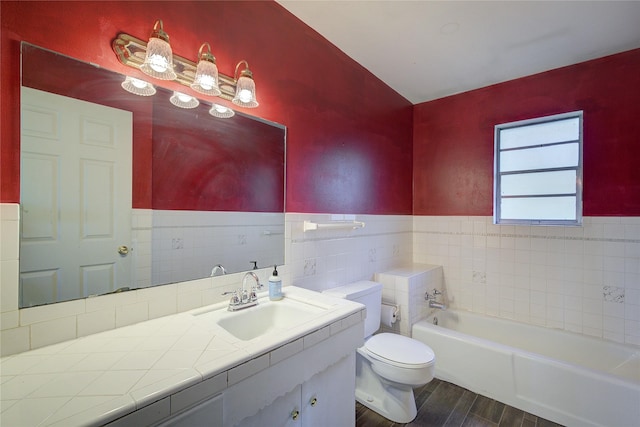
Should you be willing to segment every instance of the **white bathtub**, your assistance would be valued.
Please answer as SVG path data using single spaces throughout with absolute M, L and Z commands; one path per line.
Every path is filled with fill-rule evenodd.
M 436 377 L 544 418 L 569 426 L 640 427 L 640 349 L 575 334 L 462 311 L 447 310 L 435 312 L 439 326 L 433 325 L 433 315 L 412 325 L 412 337 L 431 346 L 436 355 Z

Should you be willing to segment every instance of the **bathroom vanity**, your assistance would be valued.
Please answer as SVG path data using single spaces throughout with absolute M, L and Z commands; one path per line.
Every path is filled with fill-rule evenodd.
M 269 301 L 266 295 L 260 295 L 258 306 L 232 313 L 227 311 L 227 302 L 106 332 L 3 358 L 0 367 L 2 371 L 2 425 L 40 425 L 63 426 L 86 425 L 135 426 L 150 425 L 177 426 L 189 425 L 240 426 L 276 425 L 280 426 L 331 425 L 354 425 L 355 349 L 362 344 L 364 306 L 296 287 L 286 287 L 283 301 Z

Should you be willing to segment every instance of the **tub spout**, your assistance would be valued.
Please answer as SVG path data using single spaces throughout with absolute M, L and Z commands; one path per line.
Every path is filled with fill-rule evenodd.
M 429 302 L 429 307 L 443 310 L 446 310 L 446 305 L 438 302 L 431 300 Z

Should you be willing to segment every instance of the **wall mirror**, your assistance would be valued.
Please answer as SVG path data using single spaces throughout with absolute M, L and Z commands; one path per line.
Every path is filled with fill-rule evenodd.
M 228 274 L 284 263 L 284 211 L 286 130 L 284 126 L 238 112 L 232 118 L 217 118 L 208 113 L 212 102 L 203 98 L 195 109 L 178 108 L 169 101 L 173 91 L 157 86 L 154 96 L 139 96 L 126 92 L 121 86 L 126 76 L 26 43 L 22 43 L 21 152 L 20 308 L 132 289 L 165 284 L 222 274 L 221 265 Z

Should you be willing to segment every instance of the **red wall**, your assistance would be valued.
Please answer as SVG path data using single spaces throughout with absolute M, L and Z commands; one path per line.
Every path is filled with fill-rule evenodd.
M 287 169 L 286 210 L 290 212 L 321 212 L 387 214 L 410 214 L 412 210 L 412 107 L 410 103 L 274 2 L 203 2 L 195 1 L 131 2 L 21 2 L 1 1 L 0 89 L 2 93 L 0 117 L 0 202 L 19 202 L 19 42 L 23 40 L 125 74 L 136 75 L 135 71 L 119 63 L 110 45 L 118 33 L 125 32 L 143 39 L 147 37 L 156 19 L 162 19 L 176 54 L 195 59 L 199 46 L 206 41 L 210 42 L 221 72 L 232 75 L 237 61 L 247 59 L 256 81 L 260 108 L 243 112 L 287 125 Z M 134 191 L 135 207 L 151 208 L 150 185 Z M 175 83 L 166 86 L 177 89 L 183 87 Z
M 640 49 L 630 51 L 420 104 L 414 107 L 414 215 L 492 215 L 494 126 L 501 123 L 578 110 L 584 110 L 583 199 L 583 216 L 619 215 L 630 216 L 640 215 Z

